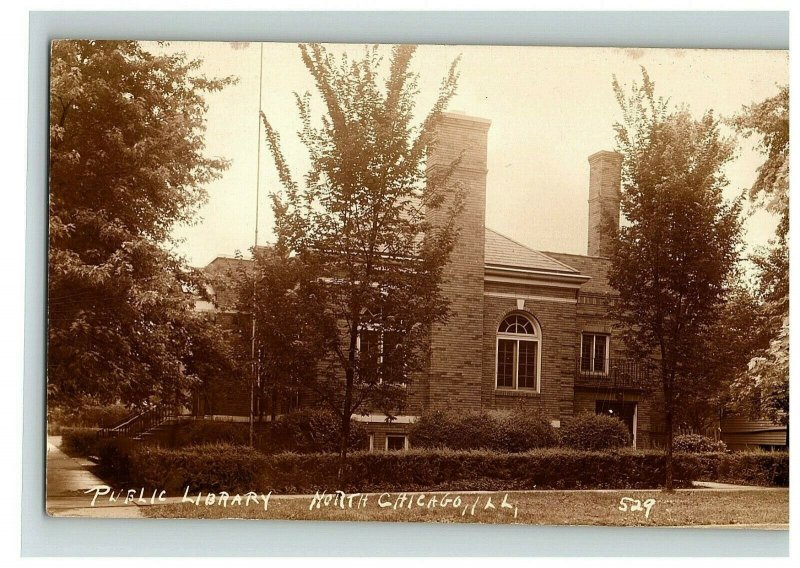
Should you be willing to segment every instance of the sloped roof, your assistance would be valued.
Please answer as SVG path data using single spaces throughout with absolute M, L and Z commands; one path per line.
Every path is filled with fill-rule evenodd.
M 233 283 L 233 279 L 238 271 L 249 268 L 252 264 L 252 260 L 221 255 L 211 261 L 206 267 L 202 269 L 209 281 L 210 292 L 213 299 L 213 304 L 219 309 L 225 311 L 236 309 L 238 299 L 237 295 L 237 291 Z
M 570 274 L 579 274 L 574 268 L 541 252 L 528 247 L 487 227 L 485 231 L 485 263 L 489 265 Z
M 564 253 L 546 252 L 547 255 L 559 261 L 569 264 L 591 278 L 582 288 L 582 292 L 587 293 L 614 295 L 618 294 L 608 282 L 608 273 L 611 261 L 608 258 L 579 255 Z

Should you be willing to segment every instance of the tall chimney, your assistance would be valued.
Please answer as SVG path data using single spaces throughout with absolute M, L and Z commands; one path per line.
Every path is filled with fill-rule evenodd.
M 429 383 L 427 406 L 432 409 L 457 408 L 464 410 L 480 410 L 483 378 L 484 340 L 483 303 L 484 299 L 485 243 L 484 239 L 487 166 L 487 151 L 489 120 L 460 113 L 444 112 L 437 126 L 437 141 L 427 161 L 428 175 L 433 175 L 441 168 L 448 168 L 461 158 L 450 179 L 465 191 L 464 207 L 456 222 L 461 230 L 443 277 L 441 292 L 451 300 L 450 317 L 446 324 L 434 324 L 431 339 L 431 357 L 428 378 Z M 447 202 L 433 217 L 435 223 L 447 211 Z
M 620 153 L 608 151 L 599 151 L 588 157 L 590 168 L 589 191 L 588 256 L 609 257 L 611 253 L 612 236 L 619 228 L 621 189 L 621 170 L 623 157 Z

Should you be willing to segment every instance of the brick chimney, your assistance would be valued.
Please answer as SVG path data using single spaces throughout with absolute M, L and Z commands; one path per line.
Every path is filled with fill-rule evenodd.
M 621 169 L 623 157 L 620 153 L 608 151 L 599 151 L 588 157 L 590 168 L 589 191 L 588 256 L 609 257 L 611 252 L 611 241 L 609 230 L 616 232 L 619 228 L 621 189 Z
M 490 120 L 454 112 L 443 113 L 437 125 L 436 144 L 428 158 L 428 176 L 432 175 L 438 168 L 449 167 L 461 156 L 461 160 L 450 179 L 461 186 L 465 192 L 464 208 L 457 221 L 460 228 L 460 235 L 443 274 L 442 293 L 451 300 L 451 316 L 446 324 L 433 326 L 431 340 L 431 357 L 428 377 L 427 408 L 458 408 L 462 410 L 480 410 L 483 373 L 483 324 L 486 184 L 487 172 L 487 143 Z M 446 208 L 446 203 L 438 214 L 434 214 L 434 223 Z

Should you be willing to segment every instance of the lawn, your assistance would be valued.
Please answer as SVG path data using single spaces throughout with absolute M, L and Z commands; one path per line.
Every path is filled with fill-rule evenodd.
M 205 518 L 210 519 L 233 518 L 266 519 L 430 522 L 511 523 L 547 525 L 663 526 L 788 524 L 789 512 L 788 488 L 759 491 L 688 490 L 669 494 L 658 491 L 547 491 L 508 493 L 400 493 L 360 495 L 348 495 L 343 499 L 314 500 L 312 496 L 270 496 L 266 510 L 262 500 L 248 506 L 240 504 L 221 506 L 218 500 L 213 504 L 205 505 L 203 496 L 198 505 L 187 503 L 172 503 L 141 507 L 145 516 L 153 518 Z

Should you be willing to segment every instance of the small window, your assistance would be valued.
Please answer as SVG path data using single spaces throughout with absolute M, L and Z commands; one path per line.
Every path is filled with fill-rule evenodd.
M 580 366 L 582 372 L 604 374 L 608 373 L 609 336 L 605 334 L 583 333 L 581 340 L 581 357 Z
M 386 437 L 386 451 L 401 451 L 407 449 L 407 436 L 403 435 L 389 434 Z

